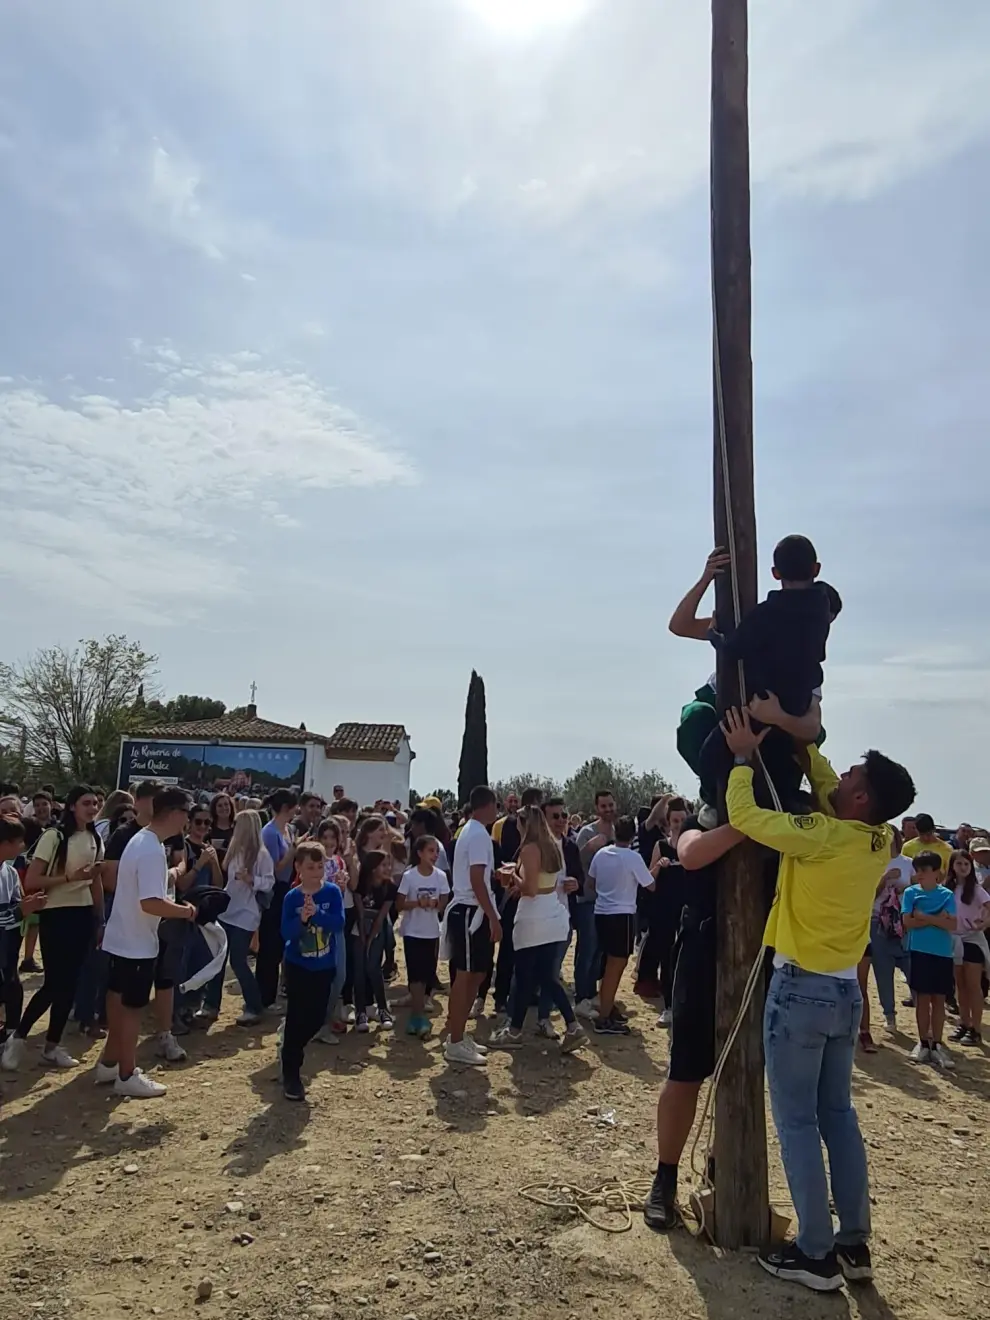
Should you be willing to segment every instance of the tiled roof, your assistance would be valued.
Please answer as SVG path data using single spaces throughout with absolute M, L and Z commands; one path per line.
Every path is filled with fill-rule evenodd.
M 198 740 L 232 740 L 253 743 L 328 743 L 325 737 L 300 728 L 279 724 L 249 715 L 238 715 L 166 725 L 158 725 L 127 733 L 128 737 L 162 740 L 177 739 L 193 741 Z M 345 727 L 370 727 L 366 726 L 340 726 Z
M 332 757 L 336 754 L 346 757 L 354 757 L 372 759 L 393 759 L 400 749 L 401 743 L 407 736 L 404 726 L 391 724 L 341 723 L 325 744 L 327 757 Z

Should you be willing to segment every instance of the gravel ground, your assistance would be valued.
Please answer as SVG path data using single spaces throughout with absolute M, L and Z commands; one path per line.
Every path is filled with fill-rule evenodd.
M 168 1096 L 156 1102 L 123 1101 L 94 1086 L 89 1067 L 57 1075 L 39 1068 L 35 1045 L 21 1074 L 3 1077 L 0 1131 L 0 1317 L 191 1315 L 257 1320 L 296 1317 L 439 1320 L 537 1315 L 543 1320 L 787 1317 L 815 1320 L 850 1315 L 886 1320 L 983 1315 L 990 1278 L 990 1158 L 987 1054 L 957 1051 L 959 1074 L 948 1078 L 908 1064 L 909 1036 L 889 1037 L 879 1055 L 859 1058 L 853 1084 L 869 1149 L 875 1209 L 876 1287 L 822 1299 L 768 1278 L 748 1255 L 723 1259 L 683 1231 L 658 1238 L 637 1221 L 629 1233 L 610 1234 L 519 1197 L 520 1186 L 557 1180 L 585 1186 L 649 1177 L 654 1163 L 653 1110 L 665 1068 L 667 1037 L 643 1006 L 630 1039 L 594 1038 L 580 1054 L 562 1059 L 552 1044 L 533 1035 L 518 1054 L 493 1054 L 487 1071 L 448 1069 L 435 1039 L 423 1043 L 392 1032 L 348 1037 L 338 1048 L 312 1044 L 307 1056 L 308 1103 L 284 1102 L 276 1079 L 274 1022 L 259 1032 L 235 1027 L 236 994 L 227 994 L 223 1018 L 211 1031 L 187 1037 L 190 1062 L 167 1069 Z M 65 1042 L 91 1066 L 98 1050 L 70 1033 Z M 771 1180 L 777 1199 L 787 1199 L 775 1147 L 771 1149 Z

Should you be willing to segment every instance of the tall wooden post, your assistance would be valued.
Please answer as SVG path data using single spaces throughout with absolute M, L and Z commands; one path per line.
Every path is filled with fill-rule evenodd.
M 729 547 L 726 496 L 731 508 L 741 609 L 744 614 L 756 603 L 757 564 L 753 466 L 747 0 L 712 0 L 711 193 L 715 376 L 715 544 Z M 769 1227 L 768 1183 L 761 1027 L 763 998 L 762 982 L 723 1071 L 716 1100 L 715 1141 L 715 1214 L 717 1243 L 728 1250 L 765 1244 Z M 761 943 L 766 914 L 760 860 L 754 845 L 746 843 L 733 849 L 720 865 L 719 886 L 717 1032 L 720 1048 L 738 1012 L 748 974 Z M 720 709 L 739 703 L 738 673 L 719 659 L 718 694 Z M 730 575 L 723 574 L 716 585 L 716 617 L 725 627 L 734 620 Z M 727 465 L 723 465 L 719 416 L 724 418 Z

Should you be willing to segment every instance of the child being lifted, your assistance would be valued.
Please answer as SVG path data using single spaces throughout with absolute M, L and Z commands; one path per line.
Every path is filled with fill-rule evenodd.
M 748 705 L 753 718 L 773 727 L 760 747 L 763 763 L 785 811 L 800 812 L 806 808 L 800 792 L 802 772 L 794 758 L 794 737 L 804 743 L 817 741 L 821 733 L 820 704 L 826 643 L 831 622 L 841 610 L 841 600 L 833 588 L 817 581 L 820 569 L 815 548 L 807 537 L 791 534 L 778 543 L 774 551 L 773 576 L 782 585 L 742 619 L 738 627 L 720 632 L 713 617 L 705 634 L 730 663 L 743 662 Z M 703 743 L 697 765 L 703 801 L 715 805 L 719 778 L 727 778 L 732 762 L 720 728 L 716 724 Z M 700 620 L 692 619 L 693 628 L 685 633 L 682 616 L 687 605 L 693 615 L 701 596 L 696 588 L 686 597 L 671 620 L 671 631 L 697 637 Z M 761 806 L 773 805 L 764 777 L 757 776 L 756 797 Z M 712 555 L 708 565 L 721 569 L 725 560 Z

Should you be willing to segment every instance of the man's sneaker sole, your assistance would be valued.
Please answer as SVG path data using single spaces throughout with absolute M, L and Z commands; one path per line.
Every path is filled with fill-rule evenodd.
M 841 1271 L 834 1276 L 822 1276 L 798 1267 L 776 1267 L 761 1256 L 757 1256 L 758 1263 L 768 1274 L 788 1282 L 797 1283 L 813 1291 L 823 1293 L 834 1292 L 842 1289 L 843 1277 Z

